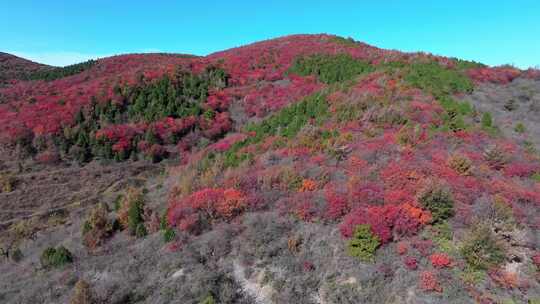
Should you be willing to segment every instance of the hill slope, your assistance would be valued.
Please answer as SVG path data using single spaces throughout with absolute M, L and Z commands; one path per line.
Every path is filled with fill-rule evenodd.
M 15 80 L 26 79 L 32 74 L 40 71 L 44 71 L 53 68 L 48 66 L 30 61 L 10 54 L 0 52 L 0 86 L 5 85 L 11 80 L 11 81 Z
M 50 73 L 0 89 L 1 188 L 0 239 L 7 258 L 2 261 L 0 299 L 10 303 L 28 302 L 125 303 L 474 303 L 532 303 L 540 299 L 538 234 L 540 194 L 539 127 L 537 119 L 540 109 L 540 73 L 535 70 L 522 71 L 508 66 L 492 68 L 476 63 L 426 54 L 389 51 L 332 35 L 296 35 L 256 43 L 202 57 L 166 54 L 134 54 L 106 58 Z

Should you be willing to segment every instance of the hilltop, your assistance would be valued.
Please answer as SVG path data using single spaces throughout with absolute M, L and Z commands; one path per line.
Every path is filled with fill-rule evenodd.
M 199 57 L 179 54 L 129 54 L 94 60 L 62 68 L 48 67 L 20 60 L 25 75 L 0 67 L 6 85 L 0 88 L 0 247 L 6 255 L 0 265 L 0 299 L 8 303 L 70 302 L 75 303 L 535 303 L 540 300 L 538 231 L 540 195 L 540 71 L 509 66 L 490 67 L 480 63 L 422 53 L 408 53 L 382 49 L 348 38 L 324 34 L 286 36 Z

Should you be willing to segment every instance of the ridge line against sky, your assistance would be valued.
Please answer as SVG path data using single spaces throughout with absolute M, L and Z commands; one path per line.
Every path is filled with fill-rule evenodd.
M 382 2 L 351 0 L 333 2 L 313 0 L 251 2 L 242 0 L 231 3 L 203 0 L 196 2 L 156 1 L 152 2 L 118 0 L 114 1 L 96 0 L 88 3 L 80 1 L 53 1 L 21 0 L 5 3 L 0 11 L 0 27 L 7 30 L 0 31 L 0 50 L 38 62 L 54 65 L 66 65 L 97 57 L 129 53 L 161 52 L 203 55 L 267 39 L 293 34 L 327 33 L 348 37 L 385 49 L 395 49 L 408 52 L 423 51 L 445 56 L 477 61 L 491 65 L 513 64 L 523 69 L 540 65 L 540 1 L 525 0 L 503 1 L 427 1 L 413 0 L 405 1 L 391 0 Z

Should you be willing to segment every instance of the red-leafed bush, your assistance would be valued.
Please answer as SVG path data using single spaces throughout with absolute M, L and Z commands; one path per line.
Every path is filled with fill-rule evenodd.
M 248 137 L 244 134 L 240 133 L 236 133 L 236 134 L 229 135 L 226 137 L 211 145 L 210 148 L 218 152 L 224 152 L 230 149 L 232 145 L 238 142 L 246 139 Z
M 196 232 L 204 227 L 200 226 L 206 223 L 210 224 L 214 221 L 220 219 L 229 219 L 241 213 L 246 208 L 246 201 L 243 193 L 235 189 L 209 188 L 195 192 L 186 198 L 171 202 L 167 215 L 168 223 L 172 226 L 178 227 L 180 230 L 184 230 L 192 232 Z
M 540 269 L 540 253 L 536 253 L 533 257 L 532 255 L 532 261 L 534 265 L 535 265 L 537 269 Z
M 417 250 L 420 254 L 422 256 L 426 257 L 431 253 L 433 246 L 433 242 L 430 240 L 416 240 L 412 242 L 412 247 Z
M 398 189 L 390 189 L 386 191 L 385 190 L 384 198 L 384 202 L 388 204 L 399 204 L 414 201 L 414 195 L 406 191 Z
M 112 145 L 112 150 L 115 152 L 119 153 L 123 153 L 128 151 L 132 148 L 130 140 L 126 138 L 123 138 L 119 140 L 119 141 Z
M 219 215 L 223 217 L 228 218 L 232 217 L 244 209 L 246 205 L 245 202 L 245 198 L 243 193 L 235 189 L 230 188 L 223 191 L 224 198 L 217 203 L 216 209 Z
M 418 267 L 418 263 L 416 258 L 411 256 L 406 256 L 403 260 L 403 262 L 406 268 L 410 270 L 416 270 Z
M 314 180 L 308 179 L 304 179 L 299 189 L 299 192 L 308 192 L 315 191 L 317 188 L 317 184 Z
M 352 181 L 349 186 L 349 191 L 351 198 L 351 202 L 356 202 L 368 204 L 373 204 L 382 202 L 384 198 L 383 189 L 382 185 L 374 182 L 358 182 Z
M 303 264 L 303 270 L 306 272 L 310 272 L 315 270 L 315 268 L 314 264 L 308 261 L 305 261 Z
M 526 78 L 531 79 L 540 80 L 540 69 L 536 69 L 530 68 L 526 70 L 523 76 Z
M 441 253 L 435 253 L 437 254 L 432 254 L 430 257 L 431 264 L 435 267 L 438 268 L 443 268 L 450 267 L 452 263 L 451 259 L 449 258 L 447 254 Z
M 355 209 L 344 218 L 340 226 L 340 230 L 343 236 L 347 238 L 352 236 L 355 228 L 359 225 L 366 224 L 370 225 L 372 232 L 377 236 L 378 236 L 382 244 L 387 243 L 392 240 L 392 227 L 398 211 L 394 206 L 386 206 L 382 207 L 371 207 Z
M 289 209 L 292 213 L 295 216 L 299 219 L 305 221 L 309 221 L 313 220 L 316 216 L 320 215 L 317 206 L 315 202 L 315 197 L 313 192 L 299 192 L 294 195 L 287 200 L 286 201 L 286 205 L 281 207 L 285 209 Z
M 535 173 L 540 171 L 540 167 L 538 164 L 527 162 L 528 163 L 522 162 L 515 162 L 509 164 L 504 167 L 504 172 L 505 176 L 512 177 L 529 177 Z
M 399 255 L 403 255 L 407 253 L 409 249 L 409 248 L 408 244 L 402 241 L 400 242 L 398 242 L 396 246 L 396 251 Z
M 409 203 L 406 203 L 401 205 L 402 212 L 406 213 L 409 217 L 415 221 L 416 221 L 423 225 L 430 223 L 432 221 L 432 217 L 430 212 L 424 210 L 419 207 Z
M 326 216 L 330 219 L 334 220 L 340 218 L 346 214 L 350 209 L 347 200 L 346 194 L 340 192 L 331 184 L 327 184 L 324 191 L 327 205 Z
M 217 138 L 222 135 L 231 130 L 232 126 L 232 123 L 228 112 L 223 112 L 221 113 L 216 113 L 214 119 L 208 119 L 207 117 L 201 116 L 199 119 L 199 125 L 202 130 L 205 137 L 213 139 Z
M 478 82 L 489 82 L 499 84 L 506 84 L 510 82 L 516 78 L 520 76 L 521 72 L 517 69 L 510 67 L 503 67 L 489 68 L 480 68 L 472 69 L 467 72 L 469 76 L 474 80 Z
M 504 288 L 509 289 L 517 288 L 521 286 L 522 285 L 520 281 L 517 273 L 512 271 L 508 271 L 500 269 L 492 269 L 488 271 L 488 273 L 489 277 L 498 285 Z
M 410 236 L 416 234 L 420 227 L 429 221 L 429 215 L 420 209 L 409 204 L 401 205 L 366 206 L 355 209 L 345 217 L 340 226 L 340 231 L 344 237 L 350 237 L 357 225 L 364 224 L 370 224 L 372 232 L 380 238 L 382 244 L 387 243 L 396 237 Z
M 226 91 L 222 90 L 219 91 L 211 92 L 206 101 L 205 105 L 209 108 L 215 111 L 226 111 L 229 106 L 232 100 L 231 96 L 228 95 Z
M 60 156 L 57 151 L 53 151 L 49 150 L 40 153 L 35 157 L 38 162 L 44 164 L 55 164 L 59 162 L 60 160 Z
M 391 161 L 381 172 L 381 177 L 384 183 L 386 189 L 392 189 L 388 191 L 400 191 L 403 198 L 409 195 L 414 196 L 421 187 L 422 181 L 425 175 L 412 165 L 412 163 L 404 159 L 400 161 Z
M 419 285 L 422 290 L 427 291 L 442 292 L 442 288 L 435 273 L 430 271 L 422 271 L 420 275 L 420 280 Z

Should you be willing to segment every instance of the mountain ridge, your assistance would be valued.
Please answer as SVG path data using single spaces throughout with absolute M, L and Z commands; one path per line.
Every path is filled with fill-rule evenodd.
M 540 214 L 540 72 L 507 66 L 489 67 L 479 63 L 427 54 L 385 50 L 342 37 L 322 34 L 285 36 L 199 57 L 164 54 L 131 54 L 104 58 L 36 75 L 32 81 L 17 80 L 0 89 L 0 221 L 0 248 L 6 257 L 0 263 L 0 298 L 8 303 L 68 302 L 77 303 L 370 303 L 536 303 L 540 297 L 540 255 L 538 233 Z

